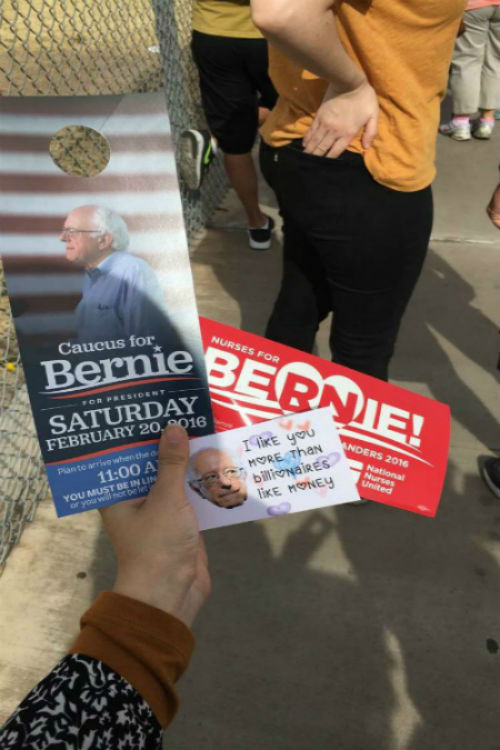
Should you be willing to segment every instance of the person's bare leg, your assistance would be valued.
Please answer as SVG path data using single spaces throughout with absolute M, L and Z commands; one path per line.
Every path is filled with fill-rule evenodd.
M 266 226 L 267 218 L 262 212 L 259 205 L 258 194 L 258 179 L 256 170 L 251 153 L 244 154 L 224 154 L 224 160 L 226 172 L 229 180 L 232 186 L 235 190 L 247 215 L 249 227 L 254 228 Z
M 493 120 L 494 118 L 495 113 L 495 109 L 487 109 L 489 110 L 484 109 L 480 109 L 480 117 L 483 119 L 489 119 Z

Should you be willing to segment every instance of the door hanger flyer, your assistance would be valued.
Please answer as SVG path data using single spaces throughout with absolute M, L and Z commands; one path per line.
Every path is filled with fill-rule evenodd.
M 59 517 L 145 495 L 156 478 L 158 441 L 164 425 L 173 421 L 185 426 L 191 436 L 204 436 L 214 431 L 169 122 L 162 93 L 104 97 L 0 98 L 0 138 L 1 248 L 9 296 L 41 449 Z M 92 158 L 91 142 L 107 153 L 103 167 L 91 176 L 81 168 Z M 83 131 L 87 137 L 83 148 L 77 136 Z M 70 152 L 57 161 L 57 149 Z M 67 155 L 72 169 L 63 166 Z

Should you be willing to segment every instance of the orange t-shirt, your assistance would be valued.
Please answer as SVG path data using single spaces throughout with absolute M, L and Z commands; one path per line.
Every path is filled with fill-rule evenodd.
M 459 24 L 465 5 L 465 0 L 339 0 L 334 8 L 340 40 L 349 56 L 364 72 L 377 94 L 380 106 L 379 132 L 368 150 L 363 149 L 359 133 L 348 149 L 363 154 L 366 166 L 376 181 L 392 189 L 409 192 L 428 187 L 435 175 L 435 149 L 440 113 L 440 104 L 445 92 L 450 61 Z M 270 74 L 280 98 L 261 130 L 264 141 L 273 146 L 281 146 L 305 135 L 321 102 L 327 87 L 327 82 L 296 66 L 270 47 Z

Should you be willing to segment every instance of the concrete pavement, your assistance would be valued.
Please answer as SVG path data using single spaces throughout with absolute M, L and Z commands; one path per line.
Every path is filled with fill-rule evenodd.
M 492 142 L 457 143 L 440 136 L 438 143 L 439 175 L 435 184 L 436 221 L 427 263 L 403 324 L 391 374 L 395 383 L 451 404 L 453 421 L 449 470 L 438 516 L 433 520 L 374 504 L 301 513 L 268 521 L 209 531 L 205 534 L 214 585 L 212 596 L 194 626 L 198 645 L 190 667 L 180 684 L 181 711 L 168 733 L 166 746 L 176 750 L 496 750 L 500 746 L 498 712 L 498 616 L 499 504 L 478 478 L 477 456 L 500 449 L 498 429 L 498 388 L 495 371 L 498 348 L 498 233 L 490 226 L 483 210 L 497 178 L 499 127 Z M 0 583 L 1 608 L 0 631 L 0 717 L 5 718 L 26 691 L 51 668 L 71 641 L 81 612 L 113 579 L 112 555 L 96 514 L 90 513 L 58 521 L 47 499 L 11 555 Z M 200 314 L 262 334 L 280 279 L 279 238 L 268 253 L 248 250 L 241 212 L 231 194 L 213 219 L 215 225 L 192 255 Z M 327 329 L 324 325 L 318 340 L 318 353 L 328 358 Z M 262 205 L 275 213 L 274 197 L 264 187 Z

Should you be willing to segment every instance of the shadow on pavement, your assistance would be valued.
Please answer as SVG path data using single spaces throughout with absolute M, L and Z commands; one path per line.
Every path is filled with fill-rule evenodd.
M 191 666 L 181 682 L 182 709 L 167 735 L 167 746 L 175 749 L 226 750 L 292 750 L 389 748 L 392 699 L 389 679 L 390 659 L 383 640 L 383 623 L 372 601 L 358 584 L 328 572 L 308 570 L 308 560 L 321 544 L 326 544 L 337 528 L 332 516 L 315 511 L 302 515 L 301 527 L 289 535 L 282 553 L 274 558 L 261 522 L 207 532 L 205 536 L 214 589 L 195 626 L 197 645 Z M 102 533 L 96 549 L 94 574 L 97 592 L 113 578 L 101 571 L 109 568 L 109 546 Z
M 195 624 L 197 646 L 190 668 L 180 683 L 181 711 L 168 732 L 166 746 L 178 750 L 333 750 L 462 750 L 469 747 L 490 750 L 498 746 L 497 708 L 498 658 L 491 645 L 497 642 L 498 613 L 492 605 L 498 589 L 498 569 L 487 544 L 498 539 L 498 505 L 473 472 L 457 491 L 457 471 L 451 468 L 438 517 L 433 520 L 374 504 L 309 512 L 292 517 L 216 530 L 205 533 L 214 591 Z M 103 532 L 97 544 L 93 571 L 97 592 L 111 585 L 111 553 Z M 287 524 L 290 529 L 281 553 L 273 554 L 267 536 L 276 524 Z M 339 541 L 352 569 L 337 573 Z
M 358 577 L 366 608 L 375 610 L 380 620 L 395 636 L 400 646 L 406 678 L 407 699 L 413 706 L 418 720 L 400 750 L 464 750 L 469 747 L 491 750 L 498 747 L 500 740 L 497 717 L 499 680 L 498 656 L 488 639 L 497 640 L 499 623 L 497 601 L 499 578 L 498 565 L 491 545 L 498 541 L 499 503 L 482 484 L 471 463 L 472 473 L 463 474 L 451 463 L 437 518 L 429 519 L 383 507 L 369 509 L 375 512 L 366 524 L 346 507 L 338 510 L 339 534 L 346 553 Z M 394 750 L 395 745 L 379 745 L 380 750 Z M 372 749 L 366 736 L 361 750 Z
M 437 339 L 436 334 L 442 336 L 471 361 L 491 373 L 495 372 L 499 340 L 498 327 L 473 304 L 476 297 L 475 289 L 436 252 L 430 249 L 416 290 L 410 302 L 404 318 L 397 347 L 397 352 L 390 369 L 392 379 L 425 383 L 435 398 L 451 405 L 453 418 L 466 428 L 480 442 L 487 446 L 498 446 L 498 422 L 476 393 L 462 379 L 461 374 Z

